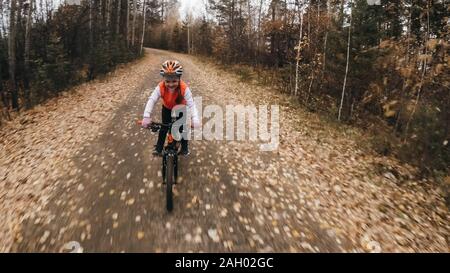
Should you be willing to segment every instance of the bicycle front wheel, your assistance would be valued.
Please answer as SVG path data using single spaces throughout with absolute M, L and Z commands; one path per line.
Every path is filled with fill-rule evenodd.
M 172 189 L 174 182 L 174 157 L 172 156 L 168 156 L 166 160 L 166 164 L 165 168 L 166 172 L 166 207 L 167 211 L 171 212 L 173 208 L 173 194 Z

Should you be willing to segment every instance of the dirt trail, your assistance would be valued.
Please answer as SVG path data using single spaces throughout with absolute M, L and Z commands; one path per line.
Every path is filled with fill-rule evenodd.
M 3 205 L 0 209 L 4 213 L 1 251 L 36 251 L 55 252 L 64 251 L 64 244 L 73 241 L 79 242 L 84 252 L 179 252 L 183 251 L 204 252 L 279 252 L 449 251 L 449 212 L 439 191 L 427 181 L 416 181 L 413 168 L 359 149 L 357 143 L 363 138 L 358 130 L 350 128 L 336 128 L 315 115 L 301 111 L 286 98 L 266 88 L 239 82 L 234 75 L 213 68 L 206 73 L 202 62 L 190 56 L 147 48 L 145 58 L 125 66 L 103 80 L 84 84 L 79 91 L 70 92 L 60 99 L 52 101 L 24 117 L 20 125 L 12 124 L 2 128 L 0 161 L 2 169 L 0 195 Z M 280 148 L 273 152 L 261 152 L 257 143 L 233 141 L 191 141 L 191 155 L 181 161 L 181 181 L 176 187 L 173 213 L 165 212 L 163 191 L 161 185 L 160 158 L 151 157 L 151 149 L 157 137 L 136 126 L 134 121 L 141 116 L 147 97 L 159 80 L 159 63 L 168 58 L 178 58 L 185 67 L 185 79 L 189 80 L 194 96 L 203 96 L 203 106 L 214 104 L 224 107 L 228 104 L 280 104 Z M 160 118 L 160 103 L 153 115 Z M 71 110 L 76 98 L 76 110 Z

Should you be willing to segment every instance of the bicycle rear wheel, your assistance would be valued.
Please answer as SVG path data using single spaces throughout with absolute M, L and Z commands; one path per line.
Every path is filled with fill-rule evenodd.
M 166 163 L 166 191 L 166 207 L 167 211 L 171 212 L 173 208 L 173 194 L 172 189 L 174 181 L 174 157 L 172 156 L 167 156 Z

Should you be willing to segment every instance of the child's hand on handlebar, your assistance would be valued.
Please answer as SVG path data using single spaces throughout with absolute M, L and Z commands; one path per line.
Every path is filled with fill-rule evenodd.
M 147 117 L 143 119 L 141 123 L 141 127 L 144 128 L 148 128 L 149 126 L 152 122 L 150 118 Z

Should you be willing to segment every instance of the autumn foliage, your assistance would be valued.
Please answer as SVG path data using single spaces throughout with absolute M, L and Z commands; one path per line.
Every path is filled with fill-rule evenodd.
M 449 6 L 442 1 L 430 0 L 381 1 L 381 5 L 369 5 L 367 0 L 331 0 L 291 1 L 271 0 L 255 1 L 233 0 L 209 0 L 205 15 L 196 19 L 173 17 L 170 24 L 162 22 L 157 28 L 166 30 L 169 49 L 212 57 L 228 68 L 232 68 L 245 80 L 252 80 L 271 85 L 290 96 L 311 111 L 325 113 L 343 122 L 360 125 L 373 134 L 375 149 L 384 154 L 395 154 L 406 161 L 415 163 L 427 172 L 433 169 L 448 170 L 450 155 L 448 140 L 450 135 L 449 86 L 450 65 L 449 48 Z M 151 44 L 156 47 L 159 42 L 155 41 Z

